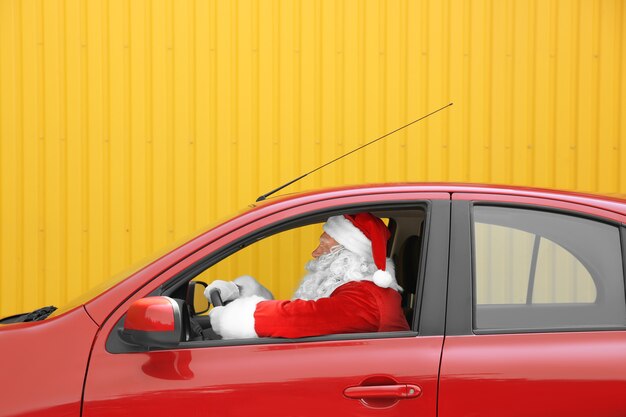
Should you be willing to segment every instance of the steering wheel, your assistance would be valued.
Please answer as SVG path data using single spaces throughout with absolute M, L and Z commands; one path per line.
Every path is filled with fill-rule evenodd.
M 220 291 L 217 289 L 213 289 L 210 293 L 210 300 L 214 307 L 224 306 L 223 300 L 222 300 Z

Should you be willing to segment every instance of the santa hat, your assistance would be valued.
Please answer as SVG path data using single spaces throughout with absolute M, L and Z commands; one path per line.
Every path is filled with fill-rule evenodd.
M 349 250 L 365 258 L 373 258 L 375 264 L 378 269 L 373 276 L 373 280 L 376 285 L 383 288 L 387 288 L 391 286 L 393 282 L 393 278 L 389 271 L 386 270 L 386 244 L 390 236 L 390 232 L 382 220 L 370 213 L 361 213 L 354 215 L 331 216 L 323 226 L 323 230 L 340 244 Z

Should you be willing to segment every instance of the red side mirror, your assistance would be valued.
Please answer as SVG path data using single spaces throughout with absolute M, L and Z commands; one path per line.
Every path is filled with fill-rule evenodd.
M 127 342 L 147 347 L 174 347 L 178 345 L 182 339 L 183 331 L 183 324 L 181 307 L 177 301 L 169 297 L 161 296 L 149 297 L 138 300 L 131 304 L 125 319 L 122 337 Z

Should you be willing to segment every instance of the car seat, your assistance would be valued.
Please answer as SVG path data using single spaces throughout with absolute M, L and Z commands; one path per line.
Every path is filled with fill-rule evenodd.
M 412 235 L 407 238 L 402 245 L 399 254 L 396 264 L 396 273 L 399 285 L 404 289 L 402 296 L 402 307 L 409 325 L 413 325 L 415 301 L 416 293 L 417 295 L 421 241 L 420 236 Z

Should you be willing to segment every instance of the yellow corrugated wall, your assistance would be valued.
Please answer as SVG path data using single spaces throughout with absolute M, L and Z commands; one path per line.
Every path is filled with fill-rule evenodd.
M 290 187 L 286 192 L 348 183 L 394 181 L 479 181 L 607 192 L 626 192 L 626 37 L 626 3 L 622 0 L 433 0 L 426 1 L 286 0 L 205 1 L 201 0 L 0 0 L 0 316 L 48 304 L 58 305 L 159 248 L 252 202 L 257 196 L 357 146 L 451 101 L 451 108 Z M 291 239 L 280 244 L 293 254 Z

